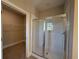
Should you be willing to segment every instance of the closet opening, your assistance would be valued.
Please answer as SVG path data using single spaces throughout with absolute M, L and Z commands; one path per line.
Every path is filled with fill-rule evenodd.
M 2 43 L 3 41 L 2 46 L 3 44 L 2 48 L 4 49 L 2 49 L 3 53 L 2 51 L 3 55 L 3 59 L 25 59 L 26 57 L 26 15 L 15 8 L 11 8 L 13 7 L 7 5 L 4 3 L 2 3 L 2 20 L 1 18 L 2 22 Z

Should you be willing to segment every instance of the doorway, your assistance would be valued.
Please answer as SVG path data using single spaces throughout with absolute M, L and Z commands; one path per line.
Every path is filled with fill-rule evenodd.
M 65 59 L 65 55 L 66 41 L 66 36 L 65 38 L 66 31 L 65 33 L 66 29 L 66 18 L 64 17 L 47 17 L 49 18 L 45 18 L 44 20 L 33 20 L 32 25 L 33 23 L 33 27 L 32 29 L 33 31 L 33 35 L 32 33 L 33 37 L 32 43 L 34 44 L 32 44 L 33 48 L 32 52 L 37 55 L 44 58 L 51 59 Z
M 2 45 L 3 50 L 2 48 L 3 54 L 3 59 L 25 59 L 26 57 L 25 58 L 26 54 L 25 52 L 27 52 L 25 50 L 27 49 L 25 48 L 26 46 L 26 42 L 25 44 L 26 36 L 26 15 L 25 15 L 18 11 L 12 8 L 7 6 L 8 5 L 2 4 L 2 37 L 3 35 L 2 39 L 3 45 L 2 43 L 3 47 Z

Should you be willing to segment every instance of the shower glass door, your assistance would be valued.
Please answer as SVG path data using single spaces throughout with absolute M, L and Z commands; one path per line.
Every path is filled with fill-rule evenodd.
M 45 52 L 44 56 L 49 59 L 64 59 L 64 52 L 65 44 L 64 46 L 65 39 L 64 35 L 65 37 L 65 23 L 63 19 L 64 18 L 56 18 L 54 19 L 46 20 L 46 25 L 45 38 Z
M 54 18 L 56 19 L 52 19 L 40 20 L 34 20 L 33 23 L 33 35 L 32 33 L 33 37 L 33 41 L 32 39 L 33 43 L 33 51 L 32 49 L 33 53 L 34 53 L 45 58 L 52 59 L 64 59 L 64 54 L 65 42 L 64 44 L 65 40 L 65 23 L 63 19 L 64 18 Z
M 32 34 L 33 41 L 32 39 L 33 43 L 32 46 L 33 44 L 33 51 L 32 49 L 33 53 L 34 53 L 38 55 L 43 57 L 44 53 L 43 45 L 44 43 L 44 21 L 42 20 L 33 20 L 32 25 L 33 23 L 32 30 L 33 33 Z

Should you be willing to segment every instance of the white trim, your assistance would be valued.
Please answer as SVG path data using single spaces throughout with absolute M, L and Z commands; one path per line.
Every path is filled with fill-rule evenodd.
M 22 41 L 15 42 L 7 45 L 3 47 L 3 49 L 14 46 L 15 45 L 19 44 L 23 42 L 24 42 L 24 40 L 20 40 Z
M 25 15 L 26 15 L 26 11 L 25 11 L 19 7 L 6 0 L 2 0 L 2 3 L 7 6 L 11 8 L 20 12 Z
M 27 16 L 26 14 L 26 56 L 29 57 L 31 56 L 30 51 L 30 38 L 31 40 L 30 36 L 31 38 L 30 29 L 31 25 L 30 24 L 31 18 L 29 17 L 31 17 L 29 12 L 26 12 Z

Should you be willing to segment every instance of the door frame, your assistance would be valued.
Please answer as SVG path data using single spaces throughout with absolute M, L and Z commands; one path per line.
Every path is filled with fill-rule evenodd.
M 21 13 L 26 16 L 26 40 L 27 38 L 26 43 L 26 52 L 27 50 L 26 54 L 26 58 L 29 57 L 30 57 L 31 53 L 30 48 L 32 48 L 28 45 L 30 45 L 30 38 L 31 36 L 30 31 L 32 30 L 29 30 L 31 26 L 30 24 L 31 24 L 30 20 L 31 22 L 31 13 L 28 11 L 23 10 L 23 9 L 16 5 L 7 0 L 1 0 L 1 5 L 3 4 L 4 5 L 20 13 Z M 2 7 L 3 6 L 1 6 L 1 7 Z M 1 9 L 1 11 L 2 11 L 2 10 Z M 2 23 L 2 20 L 1 21 Z M 2 27 L 2 24 L 1 25 Z M 2 29 L 1 28 L 1 30 L 2 30 Z M 2 35 L 2 32 L 1 33 Z M 2 40 L 2 37 L 1 38 Z M 3 52 L 2 53 L 3 55 Z

